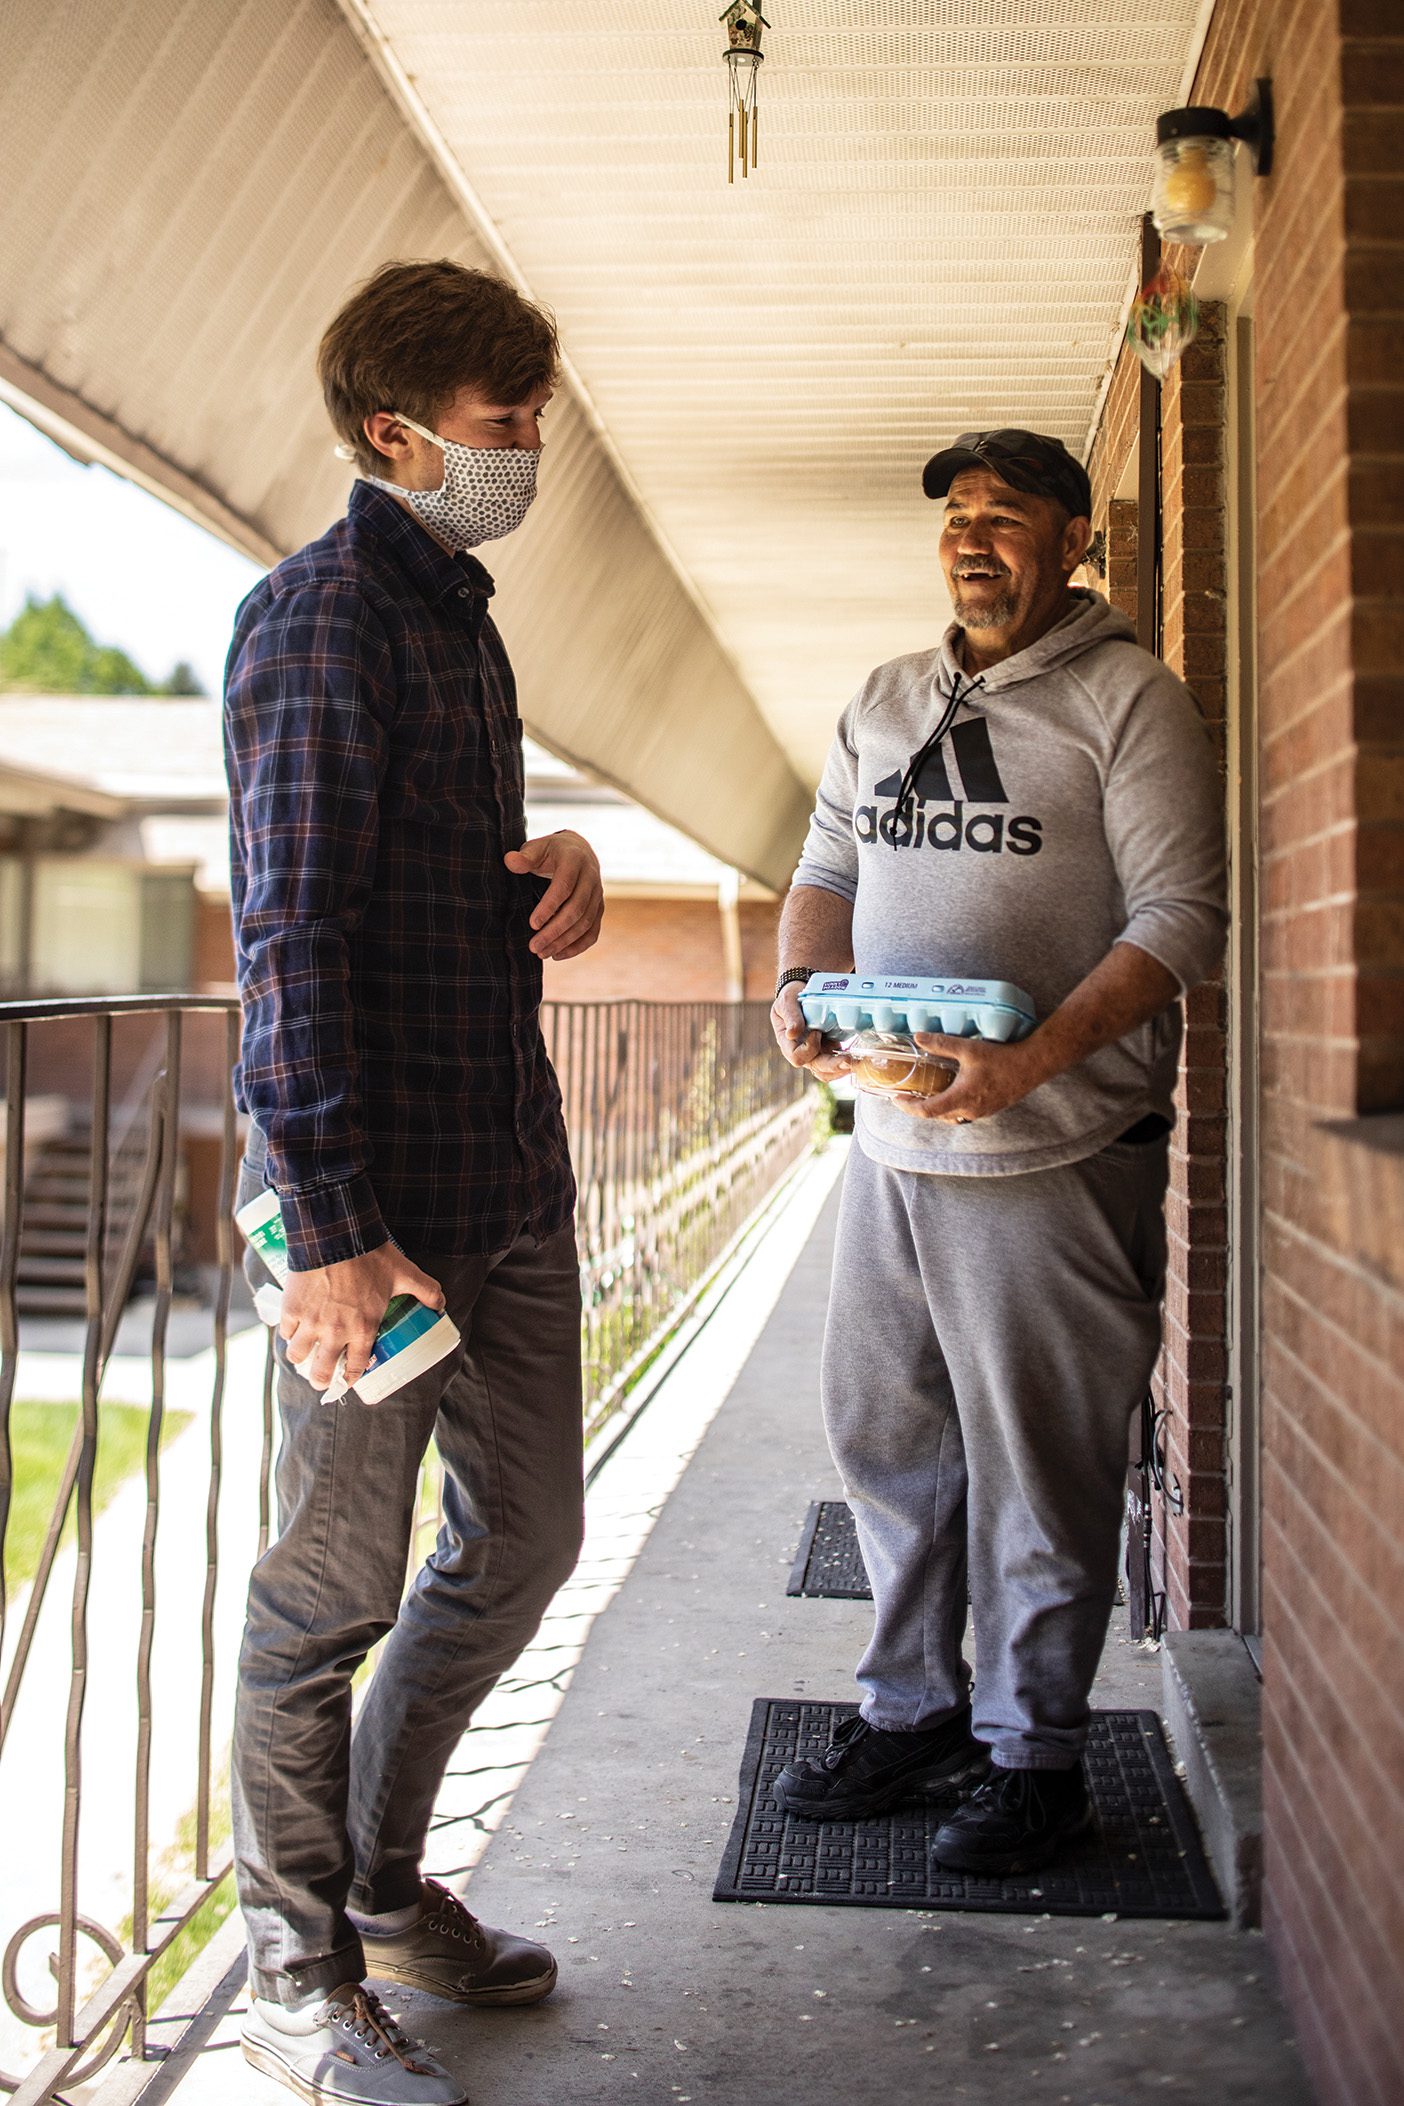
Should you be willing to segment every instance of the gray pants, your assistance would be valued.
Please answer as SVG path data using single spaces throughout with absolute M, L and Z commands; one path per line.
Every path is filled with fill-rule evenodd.
M 1144 1393 L 1159 1349 L 1168 1150 L 1164 1140 L 1145 1146 L 1118 1143 L 1077 1164 L 1002 1178 L 909 1173 L 877 1165 L 855 1144 L 845 1173 L 823 1364 L 823 1404 L 831 1449 L 845 1482 L 875 1600 L 875 1633 L 858 1669 L 865 1718 L 899 1731 L 937 1724 L 969 1701 L 970 1673 L 963 1656 L 968 1580 L 978 1644 L 973 1730 L 1005 1768 L 1068 1767 L 1085 1745 L 1089 1696 L 1114 1598 L 1131 1416 Z
M 419 1865 L 437 1791 L 453 1749 L 480 1701 L 519 1654 L 578 1557 L 583 1516 L 579 1278 L 572 1230 L 536 1245 L 528 1234 L 491 1257 L 415 1258 L 442 1283 L 463 1349 L 380 1405 L 324 1405 L 279 1353 L 278 1397 L 283 1431 L 277 1476 L 280 1534 L 252 1573 L 232 1756 L 235 1854 L 255 1992 L 294 2007 L 364 1975 L 362 1947 L 345 1907 L 372 1914 L 405 1907 L 420 1895 Z M 437 1544 L 402 1604 L 420 1464 L 432 1434 L 444 1467 L 444 1517 Z M 368 1650 L 389 1634 L 352 1730 L 352 1676 Z M 239 1203 L 263 1188 L 259 1169 L 246 1163 Z

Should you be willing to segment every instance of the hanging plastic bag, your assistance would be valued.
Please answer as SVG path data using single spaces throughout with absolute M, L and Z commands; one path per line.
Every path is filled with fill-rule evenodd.
M 1200 322 L 1200 308 L 1188 280 L 1174 268 L 1163 262 L 1153 278 L 1139 290 L 1128 317 L 1126 338 L 1144 366 L 1162 383 L 1194 338 Z

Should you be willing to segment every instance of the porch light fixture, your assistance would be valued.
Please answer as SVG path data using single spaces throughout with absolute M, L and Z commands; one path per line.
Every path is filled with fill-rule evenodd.
M 1216 107 L 1190 106 L 1165 112 L 1157 118 L 1152 217 L 1162 240 L 1200 247 L 1226 238 L 1232 226 L 1235 203 L 1235 143 L 1247 144 L 1256 175 L 1267 176 L 1272 165 L 1274 131 L 1271 80 L 1259 77 L 1247 108 L 1233 118 Z
M 758 115 L 757 106 L 757 75 L 764 55 L 761 48 L 763 31 L 770 26 L 754 0 L 732 0 L 718 19 L 726 25 L 729 45 L 724 55 L 729 72 L 730 102 L 728 133 L 728 182 L 734 183 L 738 161 L 743 179 L 757 166 Z

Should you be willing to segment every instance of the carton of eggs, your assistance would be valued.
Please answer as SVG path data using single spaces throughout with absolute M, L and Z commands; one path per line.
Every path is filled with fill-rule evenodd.
M 827 1036 L 844 1036 L 861 1031 L 908 1034 L 927 1032 L 1008 1042 L 1026 1038 L 1038 1021 L 1032 1000 L 1023 990 L 1007 982 L 826 973 L 813 974 L 800 993 L 800 1007 L 807 1024 Z

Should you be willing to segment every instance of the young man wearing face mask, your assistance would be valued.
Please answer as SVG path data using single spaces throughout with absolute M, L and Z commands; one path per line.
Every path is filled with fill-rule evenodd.
M 252 1122 L 239 1200 L 277 1191 L 292 1263 L 279 1325 L 280 1534 L 252 1574 L 233 1750 L 235 1846 L 254 1990 L 243 2042 L 247 2059 L 309 2100 L 355 2099 L 363 2106 L 457 2106 L 464 2086 L 397 2026 L 369 1983 L 394 1981 L 464 2005 L 528 2004 L 551 1992 L 557 1968 L 544 1946 L 485 1926 L 419 1869 L 428 1823 L 449 1755 L 483 1696 L 515 1659 L 578 1556 L 582 1516 L 580 1322 L 572 1179 L 559 1093 L 538 1029 L 542 960 L 572 958 L 597 940 L 603 899 L 597 859 L 575 833 L 525 840 L 520 727 L 510 666 L 489 611 L 493 582 L 473 551 L 519 526 L 533 497 L 558 351 L 551 321 L 504 283 L 447 261 L 386 266 L 345 304 L 322 340 L 318 366 L 333 426 L 360 472 L 342 521 L 274 570 L 241 607 L 229 661 L 226 706 L 236 948 L 246 1023 L 235 1095 Z M 450 1313 L 462 1347 L 380 1404 L 320 1402 L 340 1355 L 353 1390 L 390 1297 L 402 1293 Z M 432 1435 L 444 1467 L 444 1523 L 435 1549 L 401 1604 L 421 1460 Z M 351 1727 L 351 1675 L 382 1637 L 380 1664 Z
M 1091 1689 L 1113 1600 L 1130 1422 L 1158 1355 L 1165 1254 L 1164 1199 L 1180 1036 L 1179 995 L 1215 969 L 1225 928 L 1222 786 L 1195 700 L 1103 599 L 1068 584 L 1091 539 L 1089 478 L 1057 440 L 1015 429 L 966 435 L 926 465 L 924 489 L 945 507 L 940 553 L 956 619 L 939 647 L 878 668 L 842 717 L 783 919 L 775 1036 L 792 1063 L 836 1067 L 800 1014 L 795 985 L 815 970 L 1011 981 L 1033 995 L 1040 1023 L 1020 1044 L 920 1035 L 959 1072 L 942 1095 L 859 1101 L 857 1142 L 846 1171 L 822 1373 L 826 1427 L 852 1503 L 875 1602 L 875 1633 L 857 1672 L 866 1699 L 822 1758 L 795 1762 L 776 1783 L 784 1807 L 820 1819 L 877 1813 L 911 1790 L 980 1787 L 939 1828 L 938 1863 L 993 1878 L 1039 1867 L 1090 1819 L 1082 1762 Z M 974 1693 L 963 1656 L 968 1577 L 977 1648 Z

